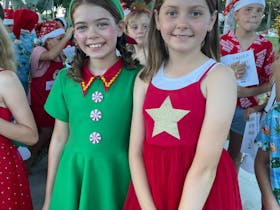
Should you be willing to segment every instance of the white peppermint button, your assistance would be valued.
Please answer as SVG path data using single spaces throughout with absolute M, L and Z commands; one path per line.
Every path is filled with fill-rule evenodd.
M 89 139 L 92 144 L 98 144 L 101 140 L 101 136 L 98 132 L 94 132 L 91 134 L 90 135 Z
M 97 91 L 95 91 L 92 95 L 92 100 L 96 103 L 100 103 L 103 99 L 103 94 L 101 92 Z
M 100 111 L 97 109 L 96 109 L 92 111 L 91 110 L 90 117 L 93 121 L 98 121 L 102 118 L 102 114 L 101 111 Z

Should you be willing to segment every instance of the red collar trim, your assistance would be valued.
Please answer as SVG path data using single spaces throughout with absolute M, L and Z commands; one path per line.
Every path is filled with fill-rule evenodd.
M 104 86 L 104 90 L 106 91 L 110 88 L 117 78 L 121 72 L 123 66 L 123 62 L 122 59 L 120 59 L 108 69 L 106 71 L 103 75 L 99 76 L 95 76 L 91 73 L 89 68 L 88 65 L 85 65 L 83 71 L 82 75 L 83 81 L 80 83 L 82 90 L 83 95 L 85 96 L 87 92 L 94 80 L 100 78 Z

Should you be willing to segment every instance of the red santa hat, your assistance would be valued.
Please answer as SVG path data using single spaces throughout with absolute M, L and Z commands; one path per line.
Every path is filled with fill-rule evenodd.
M 243 7 L 244 7 L 250 4 L 259 4 L 263 6 L 264 8 L 265 6 L 265 0 L 232 0 L 225 8 L 223 12 L 223 14 L 224 16 L 228 14 L 231 10 L 232 9 L 234 10 L 232 11 L 237 11 Z
M 20 35 L 21 29 L 27 30 L 31 32 L 34 28 L 38 21 L 38 14 L 35 12 L 31 10 L 24 8 L 23 9 L 19 9 L 15 11 L 14 15 L 14 19 L 13 32 L 16 38 L 16 39 L 20 39 Z
M 57 22 L 53 20 L 46 22 L 42 22 L 38 23 L 35 27 L 36 34 L 39 39 L 40 37 L 41 42 L 44 43 L 47 39 L 52 38 L 54 38 L 60 35 L 65 34 L 65 30 L 59 26 Z
M 4 17 L 3 24 L 6 25 L 13 25 L 14 23 L 14 19 L 13 21 L 14 17 L 14 10 L 9 8 L 5 8 L 7 9 L 4 9 Z

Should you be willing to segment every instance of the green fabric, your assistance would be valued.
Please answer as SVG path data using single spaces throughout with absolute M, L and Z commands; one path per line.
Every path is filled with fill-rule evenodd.
M 124 19 L 124 15 L 122 6 L 121 5 L 120 0 L 111 0 L 111 2 L 112 2 L 119 13 L 122 19 Z M 75 0 L 71 0 L 69 7 L 69 15 L 71 23 L 73 24 L 73 20 L 71 18 L 72 17 L 71 14 L 72 7 Z
M 130 180 L 128 160 L 128 147 L 130 126 L 132 110 L 132 98 L 134 81 L 138 71 L 123 69 L 120 75 L 107 92 L 104 91 L 104 87 L 100 79 L 95 80 L 87 92 L 86 96 L 82 96 L 82 91 L 79 83 L 75 82 L 66 75 L 67 70 L 63 68 L 60 72 L 50 93 L 45 106 L 46 111 L 55 118 L 69 123 L 70 134 L 61 156 L 53 191 L 50 209 L 55 210 L 59 209 L 64 210 L 121 210 L 124 202 Z M 89 135 L 93 132 L 99 132 L 102 138 L 99 144 L 92 144 L 89 139 Z M 95 109 L 101 110 L 102 116 L 101 121 L 92 121 L 90 117 L 90 112 Z M 95 103 L 92 99 L 92 94 L 96 91 L 102 92 L 104 99 L 99 103 Z

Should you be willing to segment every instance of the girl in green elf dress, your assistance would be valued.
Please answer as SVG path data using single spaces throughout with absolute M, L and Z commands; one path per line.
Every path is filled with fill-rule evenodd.
M 45 106 L 46 111 L 55 118 L 55 125 L 49 149 L 48 172 L 44 205 L 43 210 L 51 209 L 72 210 L 118 210 L 122 209 L 130 178 L 127 155 L 132 108 L 132 96 L 134 80 L 138 71 L 137 65 L 125 48 L 123 13 L 119 0 L 72 0 L 69 9 L 75 30 L 74 36 L 78 45 L 75 58 L 71 68 L 61 70 L 50 93 Z M 116 54 L 123 55 L 119 58 Z

